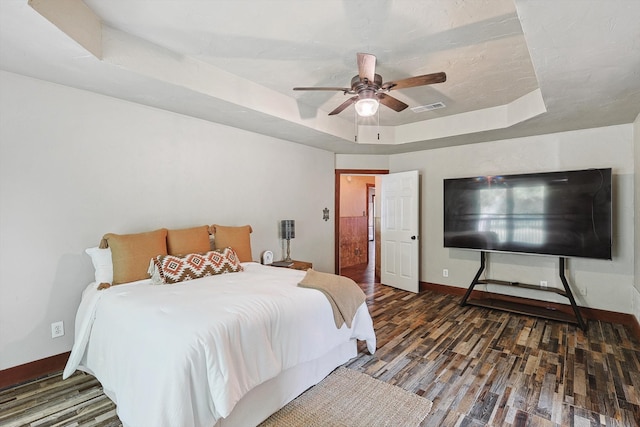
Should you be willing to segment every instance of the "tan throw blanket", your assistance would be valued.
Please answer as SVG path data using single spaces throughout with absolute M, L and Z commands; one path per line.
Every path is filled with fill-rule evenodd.
M 351 328 L 352 321 L 358 308 L 365 301 L 366 297 L 364 293 L 360 288 L 352 279 L 334 274 L 318 272 L 310 268 L 303 279 L 299 284 L 300 287 L 315 289 L 319 290 L 325 294 L 329 301 L 333 311 L 335 324 L 337 328 L 341 327 L 343 323 L 346 323 L 347 327 Z

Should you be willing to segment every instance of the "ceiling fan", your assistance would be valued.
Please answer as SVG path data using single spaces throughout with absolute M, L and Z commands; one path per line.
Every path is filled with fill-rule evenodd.
M 381 76 L 375 73 L 376 58 L 373 54 L 357 53 L 358 74 L 351 79 L 351 88 L 337 87 L 296 87 L 292 90 L 301 91 L 341 91 L 345 94 L 355 95 L 333 110 L 329 115 L 334 115 L 338 114 L 354 103 L 358 115 L 365 117 L 374 115 L 377 111 L 380 103 L 398 112 L 408 108 L 407 104 L 387 94 L 392 90 L 402 89 L 419 86 L 440 83 L 446 81 L 446 74 L 442 72 L 435 73 L 412 77 L 396 81 L 383 82 Z

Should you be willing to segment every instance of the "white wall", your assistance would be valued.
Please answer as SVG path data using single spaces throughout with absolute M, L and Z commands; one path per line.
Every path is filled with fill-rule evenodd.
M 359 155 L 337 154 L 336 155 L 335 165 L 336 169 L 355 169 L 378 170 L 387 170 L 389 167 L 389 155 Z
M 464 287 L 468 286 L 479 267 L 479 252 L 443 248 L 442 182 L 444 178 L 463 177 L 481 175 L 579 169 L 595 167 L 612 167 L 614 176 L 614 234 L 613 261 L 578 259 L 569 259 L 567 277 L 576 294 L 584 288 L 586 295 L 575 295 L 579 305 L 632 314 L 633 281 L 634 277 L 633 201 L 634 181 L 633 146 L 633 130 L 632 124 L 446 148 L 390 156 L 390 171 L 395 172 L 416 169 L 420 171 L 422 182 L 422 232 L 421 281 Z M 554 257 L 490 253 L 487 277 L 535 284 L 547 279 L 549 286 L 563 287 L 558 275 L 558 259 Z M 567 303 L 567 299 L 552 294 L 517 289 L 513 294 Z M 504 292 L 506 288 L 490 285 L 488 290 Z M 449 278 L 441 277 L 444 268 L 449 269 Z
M 634 184 L 635 193 L 634 202 L 634 210 L 635 214 L 634 223 L 635 260 L 634 277 L 634 291 L 633 300 L 634 314 L 640 323 L 640 171 L 640 113 L 633 124 L 634 156 L 635 165 Z
M 336 155 L 336 167 L 344 169 L 375 169 L 386 165 L 393 172 L 415 169 L 420 171 L 422 182 L 422 214 L 421 281 L 467 287 L 479 267 L 479 256 L 477 252 L 442 248 L 442 182 L 444 178 L 471 176 L 479 174 L 512 173 L 575 169 L 594 167 L 612 167 L 614 174 L 615 196 L 614 261 L 571 259 L 567 261 L 568 270 L 567 277 L 572 286 L 579 304 L 602 309 L 633 314 L 640 319 L 640 256 L 633 256 L 640 253 L 640 215 L 634 216 L 634 192 L 635 196 L 635 212 L 640 212 L 640 174 L 634 174 L 634 163 L 640 166 L 640 115 L 633 124 L 562 133 L 473 145 L 437 149 L 389 156 L 386 162 L 383 156 L 362 156 Z M 492 254 L 485 276 L 532 283 L 547 280 L 550 286 L 562 287 L 558 274 L 558 258 L 521 255 Z M 488 290 L 565 303 L 565 298 L 533 291 L 510 292 L 504 288 L 489 285 Z M 449 269 L 449 278 L 442 277 L 443 268 Z M 581 288 L 587 295 L 579 295 Z
M 278 258 L 283 248 L 278 237 L 278 220 L 296 219 L 296 239 L 291 242 L 293 258 L 311 261 L 318 270 L 333 271 L 333 220 L 322 221 L 322 209 L 334 204 L 334 157 L 332 153 L 119 100 L 0 71 L 0 264 L 0 370 L 68 351 L 73 343 L 74 318 L 82 290 L 92 279 L 93 269 L 84 249 L 96 245 L 105 232 L 125 233 L 146 231 L 161 227 L 176 228 L 216 223 L 228 225 L 252 224 L 254 230 L 252 241 L 254 260 L 264 249 L 272 249 Z M 63 338 L 51 339 L 50 322 L 64 320 L 66 334 Z

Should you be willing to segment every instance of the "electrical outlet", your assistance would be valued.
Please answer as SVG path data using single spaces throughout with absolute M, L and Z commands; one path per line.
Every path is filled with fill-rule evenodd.
M 443 269 L 442 273 L 443 277 L 449 277 L 449 273 L 448 269 Z
M 63 321 L 59 321 L 51 324 L 51 332 L 52 338 L 60 337 L 64 335 L 64 325 Z
M 546 288 L 548 286 L 548 282 L 544 280 L 541 280 L 540 283 L 540 287 L 542 287 Z

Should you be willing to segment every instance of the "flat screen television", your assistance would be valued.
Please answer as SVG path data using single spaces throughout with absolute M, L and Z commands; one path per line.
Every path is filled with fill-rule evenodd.
M 594 169 L 523 174 L 471 177 L 444 180 L 444 247 L 507 252 L 602 259 L 612 259 L 612 168 Z

